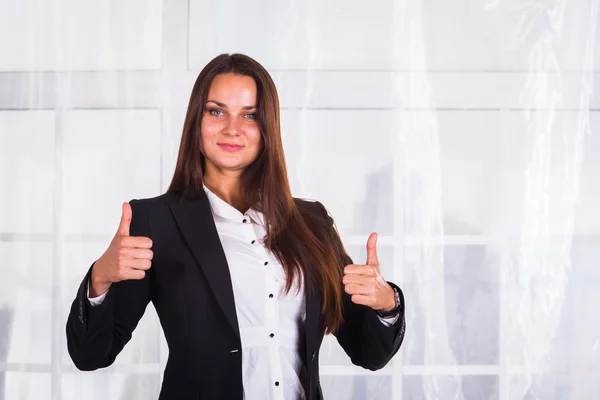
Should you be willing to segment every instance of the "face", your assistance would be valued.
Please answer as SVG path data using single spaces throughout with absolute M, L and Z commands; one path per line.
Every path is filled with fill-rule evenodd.
M 206 160 L 206 167 L 205 174 L 240 174 L 257 158 L 262 146 L 259 124 L 257 118 L 257 91 L 256 84 L 253 78 L 230 73 L 217 75 L 213 80 L 207 98 L 201 124 L 201 148 Z

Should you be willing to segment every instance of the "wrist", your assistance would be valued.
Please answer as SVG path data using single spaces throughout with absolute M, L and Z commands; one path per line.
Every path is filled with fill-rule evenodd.
M 391 318 L 396 316 L 400 312 L 401 304 L 400 295 L 396 288 L 390 285 L 389 284 L 389 289 L 392 294 L 392 299 L 387 307 L 376 311 L 379 316 L 385 318 Z
M 89 291 L 89 297 L 92 298 L 98 297 L 102 295 L 108 291 L 111 285 L 110 283 L 96 283 L 92 282 L 90 282 Z
M 97 263 L 92 269 L 90 276 L 89 287 L 89 296 L 92 298 L 97 297 L 101 295 L 107 291 L 111 287 L 111 282 L 102 277 L 98 272 Z
M 387 304 L 385 307 L 377 311 L 385 312 L 389 312 L 395 309 L 397 305 L 395 297 L 395 293 L 392 287 L 388 285 L 389 289 L 388 291 L 389 295 L 386 297 L 389 299 L 386 304 Z

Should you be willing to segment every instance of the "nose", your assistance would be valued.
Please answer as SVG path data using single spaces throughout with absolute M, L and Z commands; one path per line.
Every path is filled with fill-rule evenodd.
M 239 122 L 237 118 L 229 118 L 226 125 L 223 133 L 227 135 L 234 136 L 238 136 L 240 133 L 240 129 Z

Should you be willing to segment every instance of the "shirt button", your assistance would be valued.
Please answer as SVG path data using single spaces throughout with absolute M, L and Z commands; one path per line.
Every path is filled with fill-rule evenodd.
M 274 334 L 272 333 L 269 335 L 272 339 L 274 336 Z
M 279 382 L 277 380 L 275 383 L 275 386 L 279 386 Z
M 264 262 L 265 267 L 267 264 L 268 266 L 268 262 Z
M 244 218 L 242 222 L 245 223 L 248 221 L 245 219 Z
M 269 294 L 269 298 L 273 298 L 274 297 L 273 294 Z
M 252 240 L 251 244 L 254 244 L 256 241 L 257 240 Z

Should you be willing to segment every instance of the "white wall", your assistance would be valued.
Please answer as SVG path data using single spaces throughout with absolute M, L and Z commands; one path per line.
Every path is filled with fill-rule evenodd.
M 408 0 L 303 2 L 210 0 L 0 1 L 0 273 L 0 399 L 156 399 L 168 352 L 153 308 L 149 308 L 133 338 L 112 368 L 91 373 L 77 372 L 66 352 L 64 325 L 75 291 L 88 266 L 102 253 L 117 226 L 121 201 L 157 195 L 166 190 L 174 167 L 185 110 L 195 77 L 206 62 L 221 52 L 245 52 L 269 68 L 280 92 L 284 143 L 294 195 L 318 199 L 330 209 L 355 260 L 363 262 L 367 235 L 378 230 L 380 258 L 385 276 L 404 288 L 407 305 L 406 343 L 390 365 L 375 373 L 355 368 L 332 338 L 326 338 L 321 354 L 322 382 L 327 399 L 583 399 L 600 397 L 600 315 L 593 310 L 600 300 L 600 275 L 596 266 L 600 250 L 600 96 L 598 91 L 600 68 L 599 0 L 540 2 L 517 0 Z

